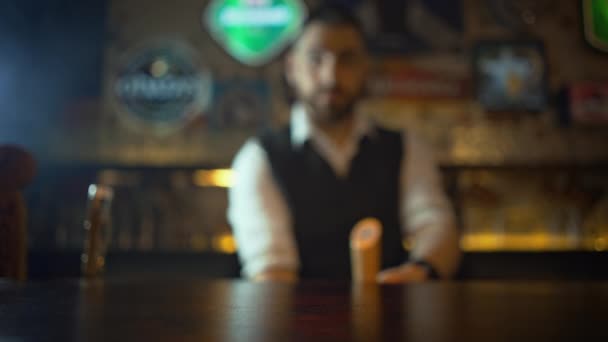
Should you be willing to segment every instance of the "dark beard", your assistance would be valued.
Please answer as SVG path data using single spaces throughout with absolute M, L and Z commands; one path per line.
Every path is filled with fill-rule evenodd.
M 363 97 L 364 91 L 362 90 L 343 105 L 335 105 L 328 108 L 320 108 L 316 105 L 317 101 L 315 99 L 318 93 L 324 93 L 321 91 L 308 98 L 302 100 L 303 104 L 312 110 L 312 116 L 313 120 L 323 124 L 332 124 L 339 123 L 353 116 L 355 107 L 359 100 Z
M 313 101 L 307 103 L 315 113 L 314 115 L 315 119 L 327 124 L 337 123 L 349 118 L 353 115 L 353 110 L 355 106 L 355 101 L 351 101 L 344 105 L 338 106 L 331 106 L 328 108 L 322 109 L 317 107 Z M 322 114 L 325 113 L 325 115 Z

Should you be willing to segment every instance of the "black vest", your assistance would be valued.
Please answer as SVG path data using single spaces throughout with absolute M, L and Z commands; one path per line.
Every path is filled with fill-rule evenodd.
M 383 223 L 382 256 L 382 268 L 398 265 L 406 260 L 402 244 L 399 215 L 400 196 L 400 167 L 403 154 L 403 140 L 400 134 L 377 128 L 372 136 L 362 138 L 358 152 L 352 160 L 350 171 L 346 178 L 338 178 L 331 167 L 311 146 L 309 141 L 298 147 L 291 145 L 291 128 L 287 127 L 277 132 L 267 132 L 258 137 L 268 157 L 274 177 L 289 207 L 293 221 L 293 227 L 301 263 L 300 274 L 301 278 L 341 278 L 346 279 L 350 277 L 349 234 L 355 224 L 361 219 L 368 217 L 375 217 Z

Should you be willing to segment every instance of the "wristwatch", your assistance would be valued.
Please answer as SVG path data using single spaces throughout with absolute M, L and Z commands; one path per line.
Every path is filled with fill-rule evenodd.
M 438 273 L 435 268 L 435 267 L 428 262 L 424 260 L 420 259 L 421 260 L 414 260 L 412 263 L 416 265 L 421 266 L 427 271 L 428 277 L 429 279 L 433 280 L 437 280 L 440 278 Z

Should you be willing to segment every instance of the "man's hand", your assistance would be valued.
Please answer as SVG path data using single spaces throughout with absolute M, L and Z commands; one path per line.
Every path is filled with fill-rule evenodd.
M 377 282 L 384 284 L 395 284 L 412 283 L 423 282 L 429 280 L 429 274 L 427 269 L 423 266 L 412 263 L 407 263 L 400 266 L 395 267 L 387 269 L 381 272 L 377 276 Z

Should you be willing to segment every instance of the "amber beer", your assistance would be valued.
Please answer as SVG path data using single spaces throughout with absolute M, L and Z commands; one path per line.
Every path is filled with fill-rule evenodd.
M 110 211 L 113 194 L 113 190 L 107 186 L 93 184 L 89 186 L 88 197 L 89 203 L 87 217 L 84 224 L 86 232 L 86 236 L 83 253 L 81 258 L 83 275 L 87 277 L 93 277 L 98 275 L 103 272 L 105 264 L 105 254 L 109 236 L 110 236 Z
M 382 227 L 380 221 L 374 218 L 365 218 L 357 223 L 352 230 L 350 236 L 350 246 L 351 274 L 353 282 L 370 283 L 376 282 L 376 276 L 380 270 L 381 256 L 382 251 L 381 247 Z

